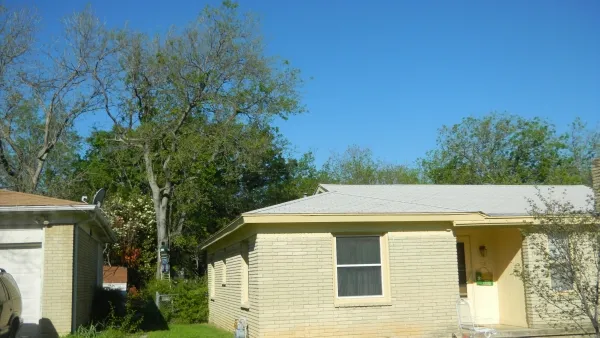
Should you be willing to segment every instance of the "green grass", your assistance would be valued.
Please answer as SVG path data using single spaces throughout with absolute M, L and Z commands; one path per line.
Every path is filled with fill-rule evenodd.
M 171 324 L 168 331 L 160 331 L 148 332 L 148 338 L 195 338 L 199 337 L 224 338 L 231 338 L 234 334 L 218 328 L 209 324 Z
M 69 335 L 64 338 L 86 338 L 90 337 L 99 338 L 137 338 L 145 336 L 149 338 L 204 338 L 229 338 L 233 337 L 233 333 L 221 329 L 209 324 L 169 324 L 169 330 L 148 332 L 129 335 L 115 331 L 105 331 L 98 334 L 85 334 L 85 332 L 80 332 L 80 334 Z

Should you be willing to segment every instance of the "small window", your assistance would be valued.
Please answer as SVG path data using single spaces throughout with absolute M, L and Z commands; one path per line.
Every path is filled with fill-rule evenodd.
M 381 236 L 336 236 L 336 262 L 337 284 L 337 297 L 366 297 L 383 296 L 383 285 L 381 247 Z
M 548 242 L 550 270 L 551 286 L 555 291 L 565 291 L 572 290 L 573 286 L 573 273 L 570 262 L 570 253 L 568 237 L 565 235 L 556 234 L 558 235 L 548 235 Z
M 249 299 L 249 250 L 247 242 L 241 242 L 241 256 L 242 260 L 241 265 L 242 263 L 241 270 L 241 304 L 247 306 Z
M 222 269 L 222 286 L 226 286 L 227 280 L 227 265 L 226 258 L 223 258 Z

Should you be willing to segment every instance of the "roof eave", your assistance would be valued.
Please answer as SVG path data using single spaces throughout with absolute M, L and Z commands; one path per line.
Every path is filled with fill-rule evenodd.
M 448 213 L 425 213 L 367 214 L 273 214 L 245 213 L 211 236 L 200 244 L 200 249 L 205 250 L 223 238 L 238 230 L 245 225 L 250 224 L 282 224 L 305 223 L 325 223 L 329 222 L 346 223 L 373 222 L 373 223 L 398 222 L 449 222 L 459 224 L 485 224 L 487 219 L 498 219 L 498 217 L 491 217 L 482 212 L 450 212 Z M 515 220 L 509 217 L 511 222 L 519 222 L 520 220 Z
M 79 217 L 74 217 L 74 223 L 92 221 L 102 230 L 106 237 L 107 242 L 116 242 L 116 235 L 110 228 L 110 222 L 108 218 L 101 208 L 96 205 L 86 204 L 78 205 L 48 206 L 0 206 L 0 215 L 5 214 L 37 214 L 46 220 L 40 222 L 40 226 L 51 225 L 65 223 L 63 218 L 58 218 L 52 221 L 53 216 L 63 214 L 67 216 L 72 215 L 80 216 L 79 213 L 83 212 L 88 215 L 83 219 Z M 33 221 L 38 224 L 38 219 Z

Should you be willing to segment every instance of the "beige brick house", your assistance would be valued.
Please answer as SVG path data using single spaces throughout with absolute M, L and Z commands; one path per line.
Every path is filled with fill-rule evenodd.
M 12 274 L 20 288 L 23 300 L 23 308 L 22 317 L 24 334 L 34 337 L 54 337 L 71 332 L 79 326 L 88 322 L 95 288 L 102 285 L 102 251 L 105 243 L 114 240 L 114 235 L 110 229 L 106 218 L 98 206 L 89 204 L 3 190 L 0 190 L 0 267 Z
M 456 300 L 460 297 L 467 299 L 477 324 L 516 330 L 536 330 L 541 336 L 545 324 L 539 320 L 534 308 L 537 299 L 529 296 L 522 283 L 512 272 L 516 264 L 529 263 L 532 258 L 518 228 L 531 224 L 529 197 L 535 200 L 538 192 L 567 199 L 576 206 L 585 206 L 593 190 L 585 186 L 490 186 L 414 185 L 364 186 L 322 184 L 315 195 L 246 213 L 202 244 L 207 253 L 210 301 L 209 322 L 232 331 L 237 318 L 247 318 L 249 337 L 448 337 L 457 330 Z

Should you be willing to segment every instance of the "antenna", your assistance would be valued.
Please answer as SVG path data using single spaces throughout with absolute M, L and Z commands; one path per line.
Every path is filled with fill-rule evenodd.
M 104 199 L 106 194 L 106 190 L 104 188 L 100 188 L 95 194 L 93 199 L 92 204 L 96 205 L 99 207 L 101 207 L 101 205 Z

